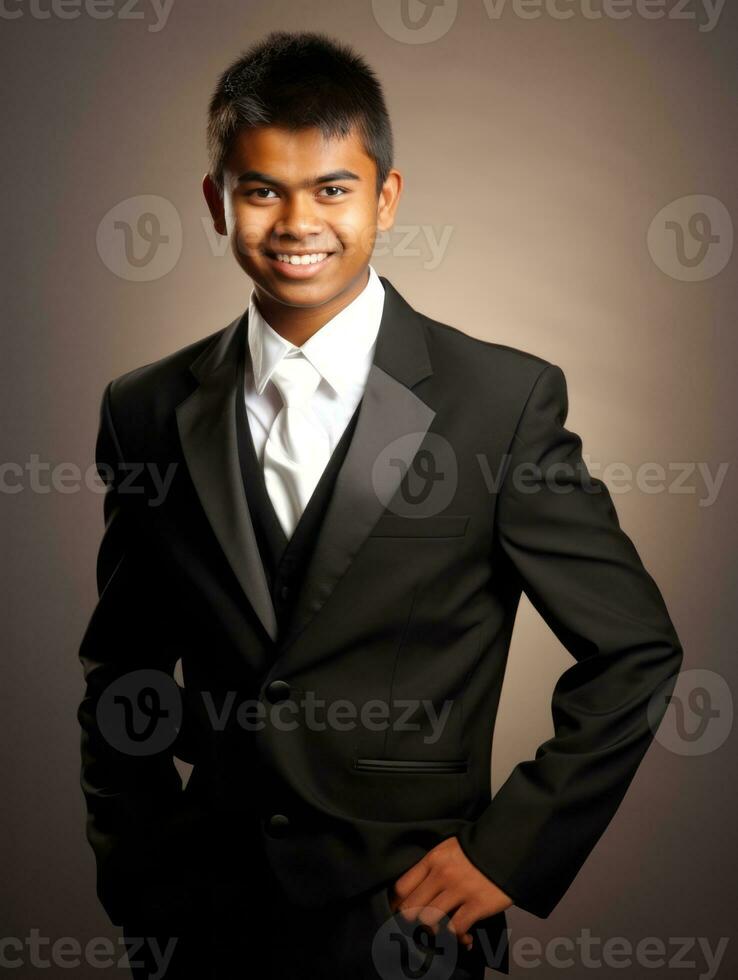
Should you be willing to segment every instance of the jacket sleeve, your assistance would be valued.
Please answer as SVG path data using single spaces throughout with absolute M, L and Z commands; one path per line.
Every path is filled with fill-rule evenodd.
M 180 923 L 192 905 L 195 875 L 193 867 L 182 873 L 187 854 L 186 837 L 198 818 L 184 806 L 181 781 L 173 761 L 176 731 L 157 728 L 151 751 L 131 752 L 124 726 L 125 708 L 119 695 L 135 704 L 138 695 L 145 713 L 148 681 L 155 676 L 154 690 L 163 685 L 164 695 L 180 692 L 172 673 L 180 655 L 165 577 L 157 573 L 156 553 L 137 514 L 135 487 L 125 487 L 125 466 L 112 419 L 110 403 L 111 382 L 106 388 L 102 401 L 96 451 L 97 469 L 107 486 L 104 502 L 105 528 L 97 558 L 97 585 L 99 598 L 80 645 L 79 658 L 83 666 L 85 692 L 76 714 L 81 727 L 81 787 L 87 804 L 86 835 L 96 857 L 97 894 L 113 924 L 144 923 L 157 927 Z M 143 678 L 139 696 L 135 677 Z M 133 680 L 134 688 L 119 689 Z M 176 729 L 176 711 L 170 717 Z M 157 724 L 169 724 L 164 717 Z
M 498 498 L 497 532 L 500 546 L 527 596 L 576 661 L 558 678 L 551 700 L 554 735 L 537 748 L 534 759 L 519 763 L 479 817 L 462 829 L 458 839 L 468 858 L 521 908 L 545 919 L 561 899 L 618 808 L 664 714 L 682 659 L 682 649 L 661 594 L 620 524 L 606 485 L 590 475 L 581 456 L 581 438 L 564 427 L 568 410 L 566 380 L 560 367 L 551 363 L 539 375 L 520 418 L 510 451 L 509 464 Z

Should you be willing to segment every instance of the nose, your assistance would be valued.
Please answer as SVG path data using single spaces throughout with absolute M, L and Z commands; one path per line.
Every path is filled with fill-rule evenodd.
M 278 218 L 274 226 L 274 233 L 277 238 L 289 237 L 297 240 L 301 240 L 311 235 L 319 234 L 322 230 L 323 225 L 315 211 L 315 205 L 309 194 L 296 194 L 285 198 Z

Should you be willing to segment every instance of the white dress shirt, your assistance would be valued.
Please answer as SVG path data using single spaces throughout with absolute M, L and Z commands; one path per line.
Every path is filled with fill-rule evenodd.
M 248 342 L 253 370 L 247 362 L 244 383 L 247 414 L 257 458 L 263 466 L 263 450 L 273 423 L 283 406 L 282 398 L 270 377 L 274 368 L 288 351 L 300 350 L 322 376 L 311 403 L 312 409 L 328 436 L 332 453 L 363 395 L 373 359 L 384 302 L 384 288 L 374 268 L 369 264 L 369 279 L 362 292 L 298 348 L 275 331 L 266 321 L 256 305 L 255 290 L 251 292 L 248 311 Z

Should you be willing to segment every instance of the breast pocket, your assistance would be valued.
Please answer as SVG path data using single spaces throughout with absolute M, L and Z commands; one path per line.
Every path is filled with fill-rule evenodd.
M 371 758 L 354 758 L 353 763 L 354 769 L 367 772 L 406 774 L 443 774 L 466 773 L 469 765 L 467 759 L 433 760 L 403 759 Z
M 369 534 L 374 537 L 455 537 L 464 535 L 471 515 L 443 515 L 412 517 L 408 517 L 391 513 L 384 513 L 379 519 Z

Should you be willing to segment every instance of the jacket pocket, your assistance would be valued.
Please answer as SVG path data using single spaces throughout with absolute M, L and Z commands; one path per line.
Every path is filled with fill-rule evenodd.
M 411 760 L 368 758 L 354 758 L 353 763 L 354 769 L 369 772 L 397 773 L 401 774 L 412 773 L 439 774 L 447 774 L 462 773 L 468 771 L 468 760 L 464 759 L 446 760 Z

